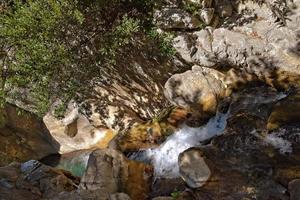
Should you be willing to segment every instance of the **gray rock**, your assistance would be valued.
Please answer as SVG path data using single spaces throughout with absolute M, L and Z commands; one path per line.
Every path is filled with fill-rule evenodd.
M 193 29 L 198 28 L 201 23 L 197 18 L 188 13 L 183 10 L 176 8 L 165 8 L 161 10 L 157 10 L 154 14 L 154 20 L 156 24 L 156 25 L 162 29 Z
M 214 8 L 203 8 L 200 12 L 200 17 L 203 22 L 207 25 L 209 25 L 211 22 L 214 16 Z
M 290 200 L 300 200 L 300 179 L 296 179 L 294 180 L 290 182 L 289 181 L 288 188 L 290 195 Z
M 183 59 L 187 62 L 192 63 L 190 62 L 194 62 L 193 61 L 191 57 L 193 42 L 193 41 L 190 34 L 188 34 L 184 33 L 186 34 L 180 34 L 176 36 L 173 40 L 173 46 L 177 52 L 181 57 Z
M 210 177 L 211 176 L 211 172 L 203 157 L 202 156 L 202 152 L 199 150 L 192 148 L 185 151 L 179 155 L 178 160 L 179 167 L 180 171 L 180 174 L 184 181 L 192 188 L 197 188 L 203 186 Z
M 119 187 L 121 184 L 121 179 L 122 168 L 127 166 L 126 159 L 122 154 L 114 150 L 108 149 L 110 150 L 98 150 L 93 152 L 89 157 L 88 166 L 84 175 L 81 180 L 80 188 L 88 190 L 92 190 L 103 189 L 107 191 L 107 193 L 111 194 L 115 193 L 119 191 Z
M 202 30 L 198 32 L 189 33 L 181 38 L 189 37 L 184 47 L 189 46 L 184 50 L 177 48 L 179 53 L 187 61 L 191 60 L 195 64 L 208 67 L 219 66 L 240 66 L 252 69 L 260 66 L 276 68 L 294 73 L 300 73 L 299 35 L 300 19 L 299 21 L 300 11 L 300 7 L 294 7 L 288 17 L 292 20 L 287 22 L 287 26 L 279 27 L 271 16 L 271 11 L 265 6 L 260 6 L 253 4 L 245 6 L 239 4 L 237 11 L 242 17 L 236 20 L 233 18 L 224 19 L 225 23 L 221 24 L 222 28 Z M 232 13 L 232 7 L 230 2 L 226 1 L 216 1 L 216 7 L 218 14 L 222 17 L 229 17 Z M 218 17 L 214 17 L 211 27 L 215 27 Z M 300 5 L 300 1 L 296 0 L 294 5 Z M 250 12 L 251 9 L 252 14 L 248 16 L 246 11 Z M 187 55 L 190 51 L 191 58 Z M 207 22 L 211 19 L 207 17 Z M 184 44 L 183 39 L 180 44 Z M 191 47 L 187 44 L 192 44 Z M 209 16 L 207 14 L 202 16 Z M 254 20 L 259 18 L 261 20 Z
M 147 196 L 150 190 L 150 180 L 152 176 L 152 167 L 148 165 L 129 160 L 121 153 L 115 150 L 110 149 L 106 149 L 100 150 L 100 149 L 92 152 L 89 158 L 88 166 L 84 175 L 81 180 L 79 187 L 80 189 L 89 190 L 98 190 L 100 189 L 104 191 L 108 194 L 112 194 L 120 192 L 125 192 L 133 199 L 146 199 Z

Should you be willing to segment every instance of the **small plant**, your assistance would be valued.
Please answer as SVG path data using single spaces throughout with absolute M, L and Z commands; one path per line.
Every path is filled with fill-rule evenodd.
M 125 45 L 129 44 L 130 40 L 134 34 L 138 32 L 140 27 L 139 26 L 140 21 L 129 17 L 125 15 L 119 25 L 116 26 L 112 32 L 108 35 L 106 39 L 107 43 L 100 50 L 100 55 L 104 56 L 105 60 L 108 64 L 112 65 L 116 64 L 116 60 L 117 50 L 121 47 Z
M 173 56 L 175 53 L 176 52 L 174 48 L 173 47 L 172 42 L 174 38 L 174 35 L 170 33 L 164 32 L 160 32 L 156 29 L 155 28 L 151 28 L 150 31 L 147 32 L 148 37 L 153 40 L 157 42 L 158 44 L 159 49 L 162 54 L 162 55 L 167 56 Z
M 179 191 L 175 191 L 171 193 L 171 197 L 174 199 L 177 199 L 179 197 L 180 193 Z
M 197 4 L 198 3 L 187 2 L 183 5 L 183 9 L 188 12 L 192 14 L 194 16 L 199 16 L 200 8 L 201 10 L 201 5 Z

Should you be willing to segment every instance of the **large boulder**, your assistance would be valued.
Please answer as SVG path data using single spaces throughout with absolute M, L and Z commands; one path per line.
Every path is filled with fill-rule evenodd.
M 16 107 L 16 106 L 10 104 L 6 104 L 1 113 L 4 117 L 4 121 L 3 125 L 0 129 L 0 166 L 6 165 L 14 161 L 23 162 L 27 160 L 34 159 L 40 159 L 46 156 L 57 152 L 59 148 L 59 144 L 50 135 L 42 121 L 38 117 L 33 114 L 29 112 Z
M 96 128 L 90 121 L 88 117 L 84 115 L 79 113 L 78 108 L 75 103 L 70 103 L 67 111 L 63 119 L 59 119 L 53 114 L 53 110 L 49 112 L 44 116 L 43 120 L 47 128 L 50 132 L 52 137 L 60 144 L 59 149 L 59 153 L 66 153 L 81 149 L 98 148 L 105 148 L 113 137 L 116 135 L 112 130 L 101 128 Z
M 152 168 L 145 164 L 131 161 L 126 158 L 122 154 L 115 150 L 109 149 L 102 150 L 95 150 L 90 156 L 85 174 L 82 178 L 80 185 L 80 188 L 88 190 L 92 190 L 103 189 L 106 193 L 111 194 L 119 192 L 124 192 L 128 194 L 133 200 L 139 200 L 146 199 L 150 189 L 150 183 L 152 172 Z
M 221 80 L 224 75 L 216 70 L 198 66 L 194 66 L 192 69 L 181 74 L 175 74 L 166 82 L 165 87 L 165 94 L 169 101 L 175 105 L 184 107 L 185 108 L 193 110 L 203 115 L 209 116 L 215 114 L 219 100 L 223 97 L 225 92 L 225 88 Z
M 0 190 L 0 198 L 4 200 L 16 200 L 29 199 L 29 200 L 54 198 L 58 193 L 66 191 L 72 191 L 76 189 L 79 183 L 79 179 L 73 176 L 69 173 L 65 171 L 60 170 L 56 170 L 48 166 L 44 165 L 39 162 L 35 160 L 31 160 L 22 164 L 18 163 L 14 163 L 8 166 L 0 168 L 1 179 Z
M 178 158 L 178 162 L 180 174 L 183 179 L 188 185 L 189 187 L 194 188 L 198 188 L 204 185 L 211 175 L 211 172 L 205 160 L 201 151 L 197 149 L 191 149 L 187 150 L 180 154 Z

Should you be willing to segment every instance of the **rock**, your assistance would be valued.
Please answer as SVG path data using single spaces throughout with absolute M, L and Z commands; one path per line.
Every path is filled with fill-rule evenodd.
M 95 147 L 98 148 L 105 148 L 113 137 L 116 136 L 114 132 L 108 129 L 97 128 L 91 124 L 88 118 L 78 112 L 78 107 L 75 105 L 70 103 L 68 110 L 63 119 L 57 119 L 54 115 L 53 110 L 46 114 L 43 119 L 44 122 L 50 132 L 52 136 L 60 145 L 59 149 L 59 153 L 66 153 L 77 150 L 83 149 L 87 149 Z
M 188 37 L 192 34 L 196 38 L 190 37 L 188 44 L 193 44 L 187 50 L 179 49 L 178 51 L 186 61 L 191 61 L 187 52 L 193 52 L 192 59 L 193 63 L 209 67 L 216 66 L 222 67 L 231 66 L 240 66 L 244 68 L 253 70 L 259 68 L 263 71 L 267 68 L 275 68 L 297 74 L 299 74 L 300 64 L 298 45 L 299 41 L 299 31 L 297 27 L 300 27 L 299 14 L 299 6 L 292 9 L 293 11 L 287 16 L 291 19 L 286 26 L 279 28 L 272 18 L 270 20 L 270 10 L 265 6 L 255 6 L 253 16 L 245 16 L 245 11 L 249 11 L 248 7 L 241 10 L 239 6 L 237 14 L 243 17 L 236 19 L 236 16 L 229 17 L 228 19 L 219 20 L 221 28 L 213 28 L 209 33 L 209 38 L 207 34 L 201 34 L 198 36 L 194 33 L 189 33 L 182 37 Z M 232 9 L 231 2 L 227 1 L 216 1 L 216 13 L 225 18 L 232 15 Z M 218 23 L 218 18 L 216 15 L 212 21 L 210 17 L 205 20 L 210 23 L 212 27 L 216 27 L 214 23 Z M 209 12 L 204 12 L 203 16 L 212 16 L 206 14 Z M 202 42 L 195 42 L 198 41 L 206 41 L 204 46 Z M 297 0 L 297 6 L 300 2 Z M 273 32 L 270 34 L 266 33 Z
M 65 171 L 56 170 L 48 166 L 44 165 L 39 162 L 35 160 L 32 160 L 22 164 L 17 163 L 0 169 L 2 184 L 0 184 L 0 199 L 18 200 L 25 199 L 46 199 L 55 197 L 58 193 L 66 191 L 72 191 L 76 189 L 79 183 L 79 179 L 73 176 L 69 173 Z
M 10 104 L 6 104 L 4 111 L 0 111 L 5 114 L 5 124 L 0 129 L 0 166 L 3 166 L 15 161 L 21 162 L 32 159 L 40 159 L 46 156 L 58 152 L 58 144 L 51 136 L 45 127 L 43 123 L 38 117 L 31 113 L 24 110 L 18 109 L 17 107 Z M 18 114 L 21 110 L 22 114 Z
M 188 185 L 189 187 L 194 188 L 198 188 L 204 185 L 211 175 L 211 171 L 210 171 L 209 167 L 205 161 L 204 157 L 203 159 L 203 154 L 199 150 L 191 148 L 187 150 L 180 154 L 178 158 L 178 162 L 180 173 L 180 174 L 183 179 Z
M 131 152 L 138 151 L 141 149 L 145 149 L 156 146 L 163 141 L 166 137 L 170 135 L 175 131 L 175 127 L 170 124 L 161 123 L 157 122 L 149 122 L 145 124 L 139 124 L 135 126 L 134 126 L 130 129 L 123 135 L 116 137 L 117 141 L 117 145 L 119 149 L 123 152 Z
M 152 171 L 151 167 L 142 163 L 138 163 L 134 161 L 127 160 L 123 155 L 115 150 L 109 149 L 103 150 L 95 150 L 90 156 L 87 169 L 82 179 L 80 184 L 80 188 L 87 190 L 94 190 L 101 189 L 105 191 L 106 193 L 111 194 L 122 191 L 127 193 L 133 200 L 141 200 L 146 198 L 150 189 L 150 179 Z
M 191 55 L 192 51 L 192 48 L 193 44 L 191 40 L 191 36 L 190 35 L 185 33 L 186 34 L 180 34 L 176 36 L 173 40 L 173 46 L 177 52 L 181 57 L 183 59 L 187 62 L 191 63 L 192 61 Z
M 183 123 L 187 123 L 191 124 L 194 120 L 190 113 L 187 109 L 180 107 L 176 107 L 172 106 L 164 110 L 157 116 L 152 120 L 145 123 L 138 124 L 133 126 L 129 129 L 122 133 L 116 136 L 111 142 L 109 146 L 110 148 L 119 150 L 124 153 L 137 152 L 143 149 L 151 148 L 155 147 L 164 142 L 166 138 L 175 132 L 176 128 L 180 127 Z
M 191 15 L 183 10 L 176 8 L 164 8 L 161 10 L 159 10 L 154 13 L 154 21 L 156 25 L 162 29 L 194 29 L 198 28 L 201 24 L 201 22 L 195 17 Z
M 96 80 L 90 80 L 89 86 L 85 88 L 86 92 L 79 94 L 80 98 L 77 103 L 71 102 L 65 115 L 60 119 L 54 118 L 55 103 L 48 114 L 44 117 L 44 121 L 48 128 L 51 135 L 59 142 L 60 148 L 60 153 L 66 153 L 72 151 L 94 147 L 101 148 L 105 148 L 115 133 L 126 130 L 133 125 L 149 120 L 158 114 L 161 110 L 169 105 L 163 94 L 163 86 L 172 73 L 177 72 L 181 72 L 186 70 L 187 66 L 174 57 L 168 57 L 162 56 L 158 47 L 157 41 L 150 40 L 145 36 L 136 36 L 133 40 L 134 44 L 126 46 L 124 51 L 118 52 L 116 56 L 118 61 L 116 65 L 112 67 L 101 67 Z M 90 49 L 97 48 L 92 46 Z M 132 53 L 128 54 L 129 50 Z
M 200 17 L 203 22 L 207 25 L 209 25 L 211 22 L 214 16 L 214 8 L 203 8 L 200 12 Z
M 289 95 L 289 96 L 275 105 L 269 117 L 267 126 L 268 130 L 274 130 L 280 128 L 281 126 L 295 124 L 299 124 L 300 116 L 300 93 L 298 92 L 295 94 Z
M 289 191 L 290 195 L 290 200 L 300 200 L 300 179 L 296 179 L 292 181 L 291 181 L 288 186 Z
M 224 95 L 225 89 L 220 79 L 223 77 L 223 74 L 215 70 L 203 67 L 198 66 L 194 66 L 192 69 L 181 74 L 175 74 L 166 82 L 165 87 L 165 94 L 169 101 L 175 105 L 194 110 L 203 115 L 203 117 L 215 114 L 218 102 L 223 95 Z

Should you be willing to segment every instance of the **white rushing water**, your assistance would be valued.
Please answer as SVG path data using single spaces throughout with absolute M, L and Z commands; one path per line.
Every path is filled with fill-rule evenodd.
M 155 175 L 156 177 L 173 178 L 179 177 L 178 157 L 180 153 L 191 147 L 200 146 L 201 142 L 213 137 L 214 136 L 222 134 L 222 133 L 226 126 L 226 122 L 228 114 L 217 113 L 215 117 L 211 118 L 207 124 L 198 128 L 189 127 L 185 125 L 178 130 L 172 135 L 168 137 L 166 141 L 158 147 L 153 149 L 149 149 L 143 152 L 143 155 L 139 154 L 139 157 L 142 156 L 141 160 L 149 160 L 154 167 Z

